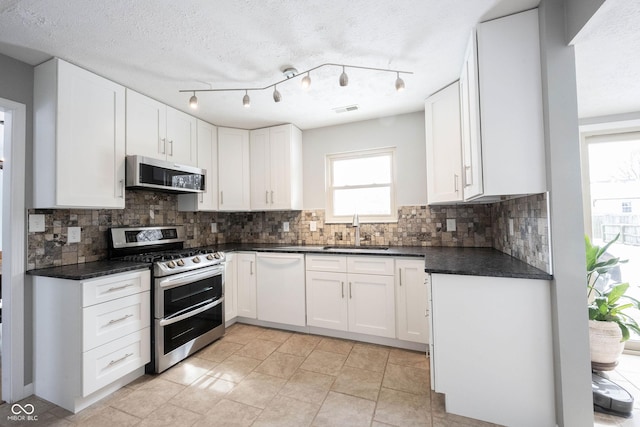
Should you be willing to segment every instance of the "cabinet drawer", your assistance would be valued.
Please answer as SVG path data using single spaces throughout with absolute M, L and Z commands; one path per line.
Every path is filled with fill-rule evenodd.
M 83 308 L 83 351 L 87 351 L 131 333 L 150 326 L 150 291 L 141 293 Z
M 394 275 L 394 259 L 390 257 L 374 257 L 358 256 L 356 257 L 347 257 L 347 272 L 352 273 L 382 275 Z
M 306 255 L 306 270 L 320 271 L 337 272 L 347 272 L 347 258 L 344 256 L 311 255 L 310 255 Z
M 150 270 L 146 270 L 112 275 L 102 278 L 87 280 L 82 283 L 83 289 L 83 307 L 85 307 L 123 297 L 141 292 L 150 290 Z
M 82 395 L 86 396 L 107 385 L 138 368 L 143 366 L 150 361 L 150 329 L 148 327 L 111 342 L 83 353 L 83 364 Z

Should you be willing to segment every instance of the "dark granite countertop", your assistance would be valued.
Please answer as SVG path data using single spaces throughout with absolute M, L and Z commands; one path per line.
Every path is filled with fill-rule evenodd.
M 491 248 L 424 247 L 410 246 L 390 246 L 386 249 L 369 249 L 365 246 L 358 247 L 337 247 L 327 250 L 321 245 L 298 246 L 294 245 L 264 244 L 231 243 L 212 246 L 215 250 L 227 252 L 240 252 L 244 251 L 257 252 L 339 255 L 362 255 L 425 258 L 425 271 L 431 273 L 520 278 L 550 280 L 552 276 L 513 257 Z M 88 263 L 30 270 L 26 273 L 32 275 L 77 280 L 81 280 L 140 269 L 150 268 L 150 264 L 112 260 L 107 260 Z
M 29 270 L 26 273 L 30 275 L 76 280 L 83 280 L 130 271 L 146 269 L 150 269 L 151 264 L 147 263 L 131 262 L 115 260 L 100 261 L 85 263 Z
M 521 278 L 549 280 L 553 279 L 551 275 L 526 263 L 492 248 L 425 247 L 411 246 L 390 246 L 386 249 L 366 249 L 367 246 L 338 248 L 327 250 L 322 246 L 305 246 L 266 244 L 225 244 L 216 246 L 217 250 L 228 252 L 239 251 L 271 252 L 276 253 L 316 253 L 330 255 L 360 255 L 406 257 L 423 257 L 425 261 L 425 271 L 431 273 L 453 274 L 483 276 Z

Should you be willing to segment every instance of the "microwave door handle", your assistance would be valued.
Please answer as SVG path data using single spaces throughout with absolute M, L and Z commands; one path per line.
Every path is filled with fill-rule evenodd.
M 215 307 L 220 304 L 224 301 L 224 297 L 222 297 L 211 303 L 194 310 L 191 310 L 183 314 L 173 317 L 159 320 L 159 325 L 164 327 L 178 322 L 194 316 Z

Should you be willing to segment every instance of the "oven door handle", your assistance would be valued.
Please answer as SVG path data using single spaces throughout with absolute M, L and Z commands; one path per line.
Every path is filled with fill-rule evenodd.
M 224 268 L 221 266 L 216 266 L 214 267 L 206 268 L 193 273 L 187 273 L 179 274 L 158 280 L 157 283 L 163 289 L 169 289 L 171 288 L 214 276 L 223 273 Z
M 201 307 L 194 310 L 190 310 L 186 313 L 163 319 L 159 320 L 159 326 L 165 326 L 170 325 L 194 316 L 210 309 L 220 304 L 224 301 L 224 297 L 221 297 L 213 302 Z

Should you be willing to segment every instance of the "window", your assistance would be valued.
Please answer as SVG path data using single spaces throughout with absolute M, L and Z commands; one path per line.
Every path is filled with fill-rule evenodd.
M 356 212 L 362 222 L 397 222 L 397 213 L 395 203 L 395 148 L 379 149 L 326 155 L 326 190 L 327 222 L 350 222 Z

